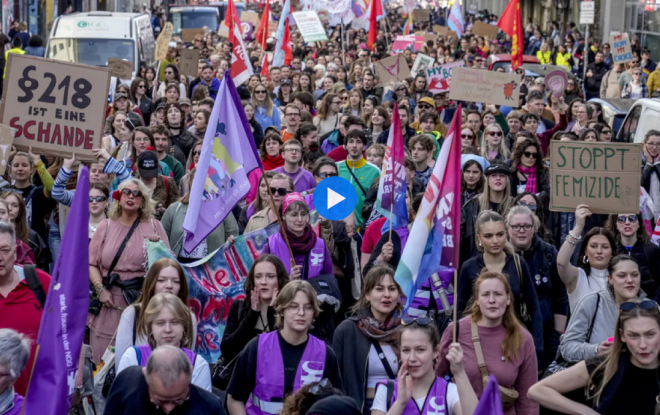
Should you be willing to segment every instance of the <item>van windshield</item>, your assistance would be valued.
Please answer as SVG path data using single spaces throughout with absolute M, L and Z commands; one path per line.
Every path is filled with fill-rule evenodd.
M 135 62 L 134 52 L 135 50 L 134 41 L 122 39 L 110 39 L 58 38 L 49 40 L 49 44 L 47 57 L 53 59 L 103 67 L 107 66 L 108 58 L 117 58 Z
M 180 34 L 182 29 L 197 29 L 205 26 L 208 27 L 210 31 L 215 31 L 218 25 L 217 16 L 217 12 L 179 12 L 179 13 L 172 13 L 173 33 Z

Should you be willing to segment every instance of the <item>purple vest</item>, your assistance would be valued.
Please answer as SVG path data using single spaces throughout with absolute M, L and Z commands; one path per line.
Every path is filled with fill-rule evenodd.
M 20 415 L 23 407 L 24 399 L 21 395 L 20 395 L 16 393 L 14 395 L 14 405 L 11 409 L 4 413 L 4 415 Z
M 248 415 L 255 415 L 276 414 L 280 412 L 283 406 L 284 397 L 285 379 L 284 365 L 277 331 L 259 335 L 257 357 L 257 363 L 255 383 L 255 387 L 251 396 L 246 405 L 246 411 Z M 293 390 L 294 392 L 308 384 L 322 380 L 326 356 L 326 346 L 324 342 L 312 335 L 308 335 L 308 342 L 297 370 Z M 275 397 L 280 402 L 272 402 Z
M 146 367 L 148 359 L 152 353 L 152 348 L 147 343 L 146 345 L 134 346 L 136 350 L 136 354 L 138 355 L 138 364 L 142 367 Z M 185 348 L 180 348 L 186 355 L 189 359 L 192 366 L 194 367 L 195 363 L 196 353 L 190 350 Z
M 322 238 L 318 237 L 317 238 L 316 242 L 309 254 L 307 266 L 308 272 L 307 278 L 310 279 L 321 274 L 324 268 L 326 247 Z M 291 271 L 291 266 L 290 255 L 285 242 L 281 234 L 279 232 L 272 235 L 268 238 L 270 253 L 281 259 L 289 275 Z M 304 255 L 295 255 L 294 259 L 297 265 L 302 265 L 305 257 Z
M 443 379 L 437 376 L 430 390 L 421 413 L 413 399 L 409 401 L 404 409 L 402 415 L 446 415 L 448 412 L 446 405 L 447 382 Z M 396 401 L 398 390 L 398 378 L 394 385 L 394 391 L 391 404 L 392 404 Z

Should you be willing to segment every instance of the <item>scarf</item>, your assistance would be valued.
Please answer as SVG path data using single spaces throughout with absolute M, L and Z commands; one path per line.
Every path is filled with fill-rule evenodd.
M 297 236 L 289 230 L 285 222 L 283 221 L 280 231 L 288 240 L 294 255 L 305 255 L 309 253 L 314 246 L 317 240 L 317 236 L 314 232 L 310 224 L 307 224 L 301 236 Z
M 527 176 L 527 180 L 526 184 L 525 191 L 536 194 L 538 192 L 537 187 L 537 166 L 530 167 L 518 166 L 518 170 L 522 173 Z
M 284 161 L 281 155 L 281 154 L 276 157 L 271 156 L 267 154 L 265 159 L 261 160 L 263 161 L 264 170 L 268 171 L 284 165 Z
M 396 311 L 384 321 L 382 322 L 375 319 L 370 308 L 363 308 L 357 311 L 358 327 L 363 334 L 371 340 L 382 342 L 390 342 L 394 350 L 399 334 L 398 328 L 401 324 L 400 312 Z

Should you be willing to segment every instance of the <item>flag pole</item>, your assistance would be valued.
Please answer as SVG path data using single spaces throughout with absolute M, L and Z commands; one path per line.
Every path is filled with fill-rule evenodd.
M 457 303 L 456 296 L 458 285 L 457 271 L 455 267 L 454 269 L 454 275 L 453 282 L 454 294 L 453 317 L 453 342 L 456 343 L 457 341 L 457 328 L 458 324 L 457 315 Z
M 389 219 L 390 223 L 389 236 L 389 241 L 391 244 L 392 240 L 392 235 L 393 221 L 392 223 L 393 217 L 393 210 L 394 202 L 393 200 L 390 206 L 390 215 Z
M 23 415 L 26 402 L 27 402 L 27 398 L 29 391 L 29 387 L 33 377 L 36 366 L 35 362 L 36 363 L 40 348 L 40 344 L 37 344 L 34 357 L 32 370 L 31 370 L 27 388 L 26 390 L 25 397 L 21 410 L 20 415 Z
M 264 172 L 263 166 L 260 166 L 261 171 L 265 181 L 266 181 L 268 193 L 270 199 L 271 205 L 275 211 L 277 218 L 279 224 L 282 229 L 283 226 L 283 222 L 278 209 L 276 207 L 273 194 L 272 193 L 268 179 L 265 175 L 265 170 Z M 286 232 L 280 232 L 285 242 L 289 252 L 291 259 L 291 265 L 292 267 L 296 266 L 294 257 Z

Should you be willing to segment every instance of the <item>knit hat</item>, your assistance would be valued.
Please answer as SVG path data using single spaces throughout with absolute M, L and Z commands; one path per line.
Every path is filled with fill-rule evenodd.
M 307 411 L 305 415 L 360 415 L 361 413 L 354 399 L 346 396 L 329 396 L 318 401 Z

